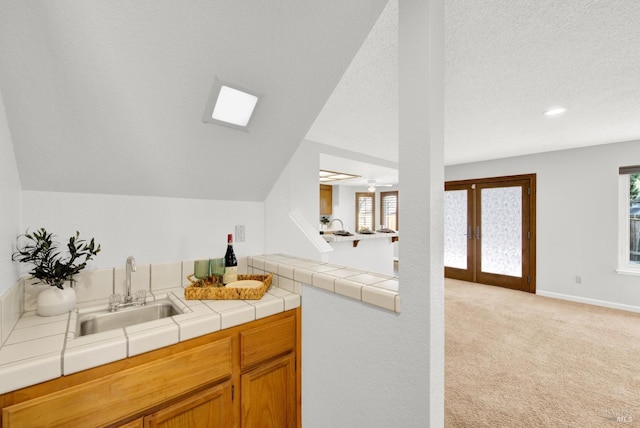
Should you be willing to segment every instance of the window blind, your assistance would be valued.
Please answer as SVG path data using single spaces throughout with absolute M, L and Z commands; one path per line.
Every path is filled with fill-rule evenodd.
M 356 231 L 358 231 L 362 228 L 369 228 L 373 229 L 374 225 L 374 204 L 375 194 L 371 193 L 356 193 Z
M 381 205 L 380 209 L 381 215 L 381 224 L 383 228 L 388 228 L 394 230 L 398 230 L 398 191 L 392 192 L 381 192 Z

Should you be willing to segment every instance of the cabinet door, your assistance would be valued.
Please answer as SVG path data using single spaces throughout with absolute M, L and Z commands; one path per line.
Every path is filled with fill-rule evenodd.
M 176 403 L 147 416 L 144 417 L 144 428 L 172 428 L 195 427 L 218 427 L 225 428 L 231 426 L 232 412 L 231 382 L 224 382 L 226 383 L 196 393 Z
M 246 373 L 241 376 L 241 404 L 242 412 L 241 426 L 247 428 L 287 428 L 297 426 L 296 420 L 296 391 L 295 368 L 295 355 L 291 353 L 273 361 L 261 365 L 257 368 Z
M 332 215 L 332 185 L 320 185 L 320 215 Z

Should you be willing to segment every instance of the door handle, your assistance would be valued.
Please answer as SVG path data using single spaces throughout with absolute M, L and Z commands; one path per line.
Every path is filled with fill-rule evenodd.
M 473 228 L 472 226 L 468 226 L 468 231 L 467 236 L 468 240 L 472 240 L 473 238 Z
M 480 240 L 481 239 L 480 226 L 476 226 L 476 239 Z

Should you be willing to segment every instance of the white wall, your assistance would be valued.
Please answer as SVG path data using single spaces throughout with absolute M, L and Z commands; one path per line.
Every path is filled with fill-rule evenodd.
M 0 279 L 0 296 L 13 285 L 19 276 L 17 265 L 11 261 L 11 255 L 15 249 L 15 238 L 21 232 L 20 223 L 21 187 L 13 145 L 8 125 L 3 101 L 0 94 Z
M 65 242 L 77 229 L 84 238 L 94 237 L 102 246 L 102 250 L 87 268 L 92 269 L 123 266 L 128 255 L 134 255 L 138 264 L 169 262 L 206 257 L 223 256 L 226 250 L 228 233 L 235 233 L 235 225 L 246 225 L 246 242 L 234 244 L 234 249 L 239 259 L 247 255 L 261 254 L 264 250 L 264 203 L 255 202 L 199 200 L 157 197 L 89 194 L 23 191 L 23 229 L 45 227 Z
M 444 356 L 442 238 L 443 160 L 442 114 L 443 106 L 442 79 L 443 73 L 442 38 L 431 39 L 429 31 L 443 32 L 443 1 L 402 3 L 400 8 L 401 60 L 400 93 L 401 115 L 407 118 L 400 126 L 400 161 L 403 186 L 403 227 L 416 232 L 402 237 L 401 297 L 402 313 L 395 314 L 310 287 L 302 287 L 303 372 L 303 427 L 436 427 L 443 426 L 444 398 Z M 283 207 L 297 204 L 288 183 L 280 183 L 279 189 L 273 191 L 265 205 L 267 248 L 289 248 L 296 252 L 295 242 L 272 245 L 272 228 L 282 234 Z M 310 221 L 317 222 L 318 203 L 317 184 L 318 159 L 310 151 L 307 158 L 294 156 L 288 167 L 297 171 L 307 184 L 303 194 L 311 194 L 315 201 L 308 200 Z M 293 173 L 286 180 L 302 183 Z M 437 52 L 429 52 L 435 45 Z M 430 16 L 434 8 L 439 11 Z M 424 79 L 432 73 L 432 79 Z
M 319 239 L 319 190 L 318 185 L 319 153 L 316 145 L 311 142 L 303 141 L 290 160 L 270 192 L 265 202 L 265 253 L 269 254 L 280 253 L 303 257 L 315 260 L 322 260 L 322 253 L 310 242 L 308 237 L 290 220 L 289 213 L 295 210 L 313 229 L 314 238 Z
M 633 306 L 640 311 L 640 278 L 616 273 L 618 248 L 618 166 L 640 164 L 640 141 L 628 142 L 561 151 L 446 167 L 446 180 L 455 180 L 532 173 L 537 173 L 537 292 L 543 294 L 617 307 Z M 583 285 L 576 284 L 575 279 L 577 275 L 583 276 Z

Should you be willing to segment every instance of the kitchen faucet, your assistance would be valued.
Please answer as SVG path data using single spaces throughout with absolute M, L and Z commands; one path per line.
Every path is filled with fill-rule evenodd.
M 138 307 L 146 305 L 146 290 L 137 290 L 135 297 L 131 295 L 131 273 L 136 271 L 136 264 L 134 256 L 129 256 L 126 261 L 125 272 L 124 297 L 119 294 L 112 294 L 109 298 L 108 312 L 114 312 L 121 309 Z
M 341 226 L 341 229 L 339 230 L 344 230 L 344 226 L 342 220 L 339 219 L 339 218 L 335 218 L 329 223 L 329 227 L 330 229 L 334 221 L 336 221 L 340 222 Z
M 129 256 L 126 261 L 126 272 L 125 289 L 125 293 L 124 300 L 126 304 L 132 302 L 133 298 L 131 294 L 131 273 L 136 271 L 136 265 L 134 256 Z

